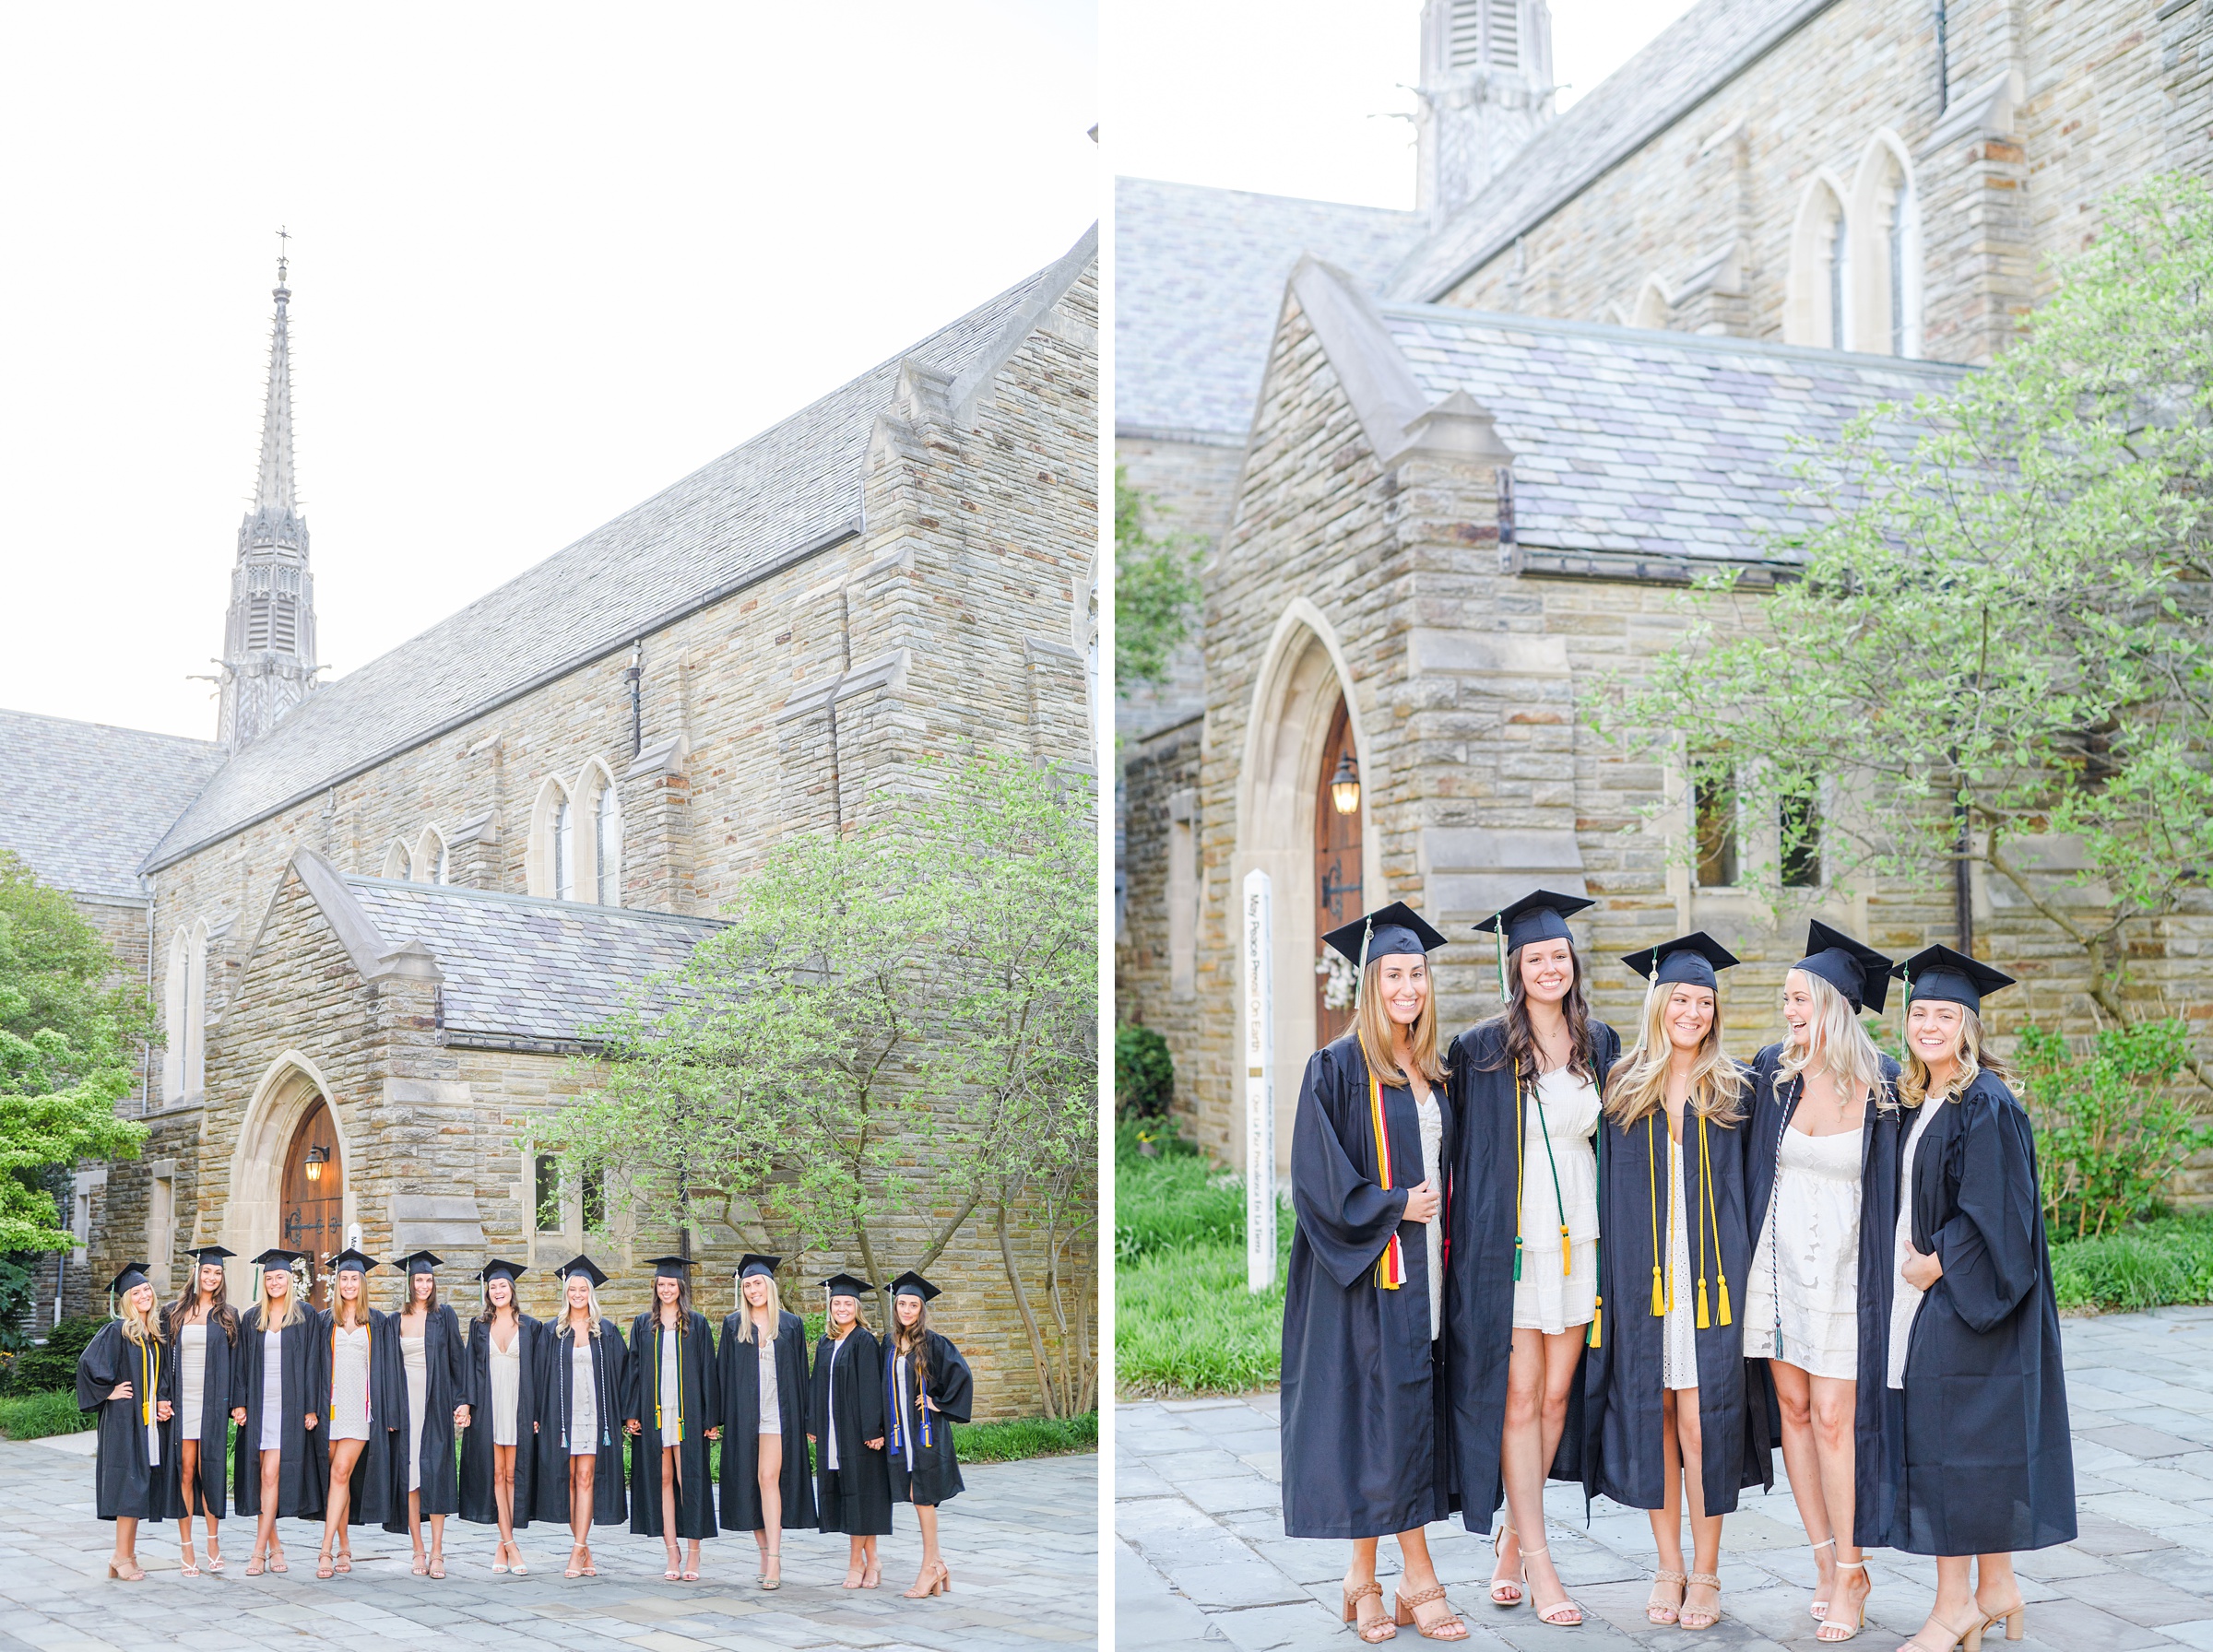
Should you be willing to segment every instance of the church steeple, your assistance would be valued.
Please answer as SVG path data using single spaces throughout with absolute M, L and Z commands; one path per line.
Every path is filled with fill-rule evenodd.
M 235 751 L 260 737 L 314 687 L 317 669 L 308 530 L 295 496 L 288 317 L 288 259 L 280 255 L 260 460 L 254 504 L 240 526 L 221 666 L 219 740 Z
M 1417 204 L 1439 224 L 1472 198 L 1554 114 L 1551 21 L 1546 0 L 1425 0 L 1417 125 Z

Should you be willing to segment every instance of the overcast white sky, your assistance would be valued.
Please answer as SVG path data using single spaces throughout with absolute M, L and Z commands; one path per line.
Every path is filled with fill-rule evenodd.
M 1410 87 L 1418 77 L 1420 0 L 1109 0 L 1103 16 L 1113 77 L 1108 159 L 1117 173 L 1402 208 L 1415 205 L 1412 124 Z M 1562 110 L 1597 85 L 1692 4 L 1692 0 L 1552 0 L 1555 76 L 1563 83 Z
M 290 228 L 298 478 L 311 530 L 323 657 L 343 674 L 1065 252 L 1099 212 L 1095 0 L 652 6 L 10 6 L 0 10 L 0 706 L 212 738 L 209 657 L 219 652 L 237 525 L 252 493 L 279 223 Z

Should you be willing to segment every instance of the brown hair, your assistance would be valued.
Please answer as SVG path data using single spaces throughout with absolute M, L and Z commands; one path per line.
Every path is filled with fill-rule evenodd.
M 213 1294 L 207 1320 L 220 1328 L 228 1343 L 235 1345 L 237 1339 L 238 1317 L 236 1311 L 227 1303 L 227 1277 L 219 1280 Z M 180 1327 L 197 1306 L 199 1263 L 195 1258 L 190 1276 L 178 1300 L 168 1312 L 172 1325 Z
M 917 1295 L 918 1312 L 911 1326 L 902 1323 L 896 1311 L 895 1294 L 892 1333 L 893 1353 L 906 1355 L 919 1382 L 926 1386 L 928 1379 L 926 1337 L 929 1328 L 929 1304 Z
M 360 1270 L 346 1268 L 334 1271 L 328 1278 L 333 1328 L 357 1328 L 370 1323 L 371 1309 L 365 1272 L 361 1274 L 361 1287 L 353 1304 L 360 1317 L 349 1324 L 345 1317 L 346 1302 L 338 1292 L 337 1282 L 339 1272 Z
M 413 1289 L 413 1280 L 419 1275 L 409 1272 L 404 1275 L 403 1313 L 412 1310 L 418 1301 Z M 426 1318 L 436 1312 L 440 1304 L 436 1277 L 431 1273 L 432 1286 L 430 1293 L 422 1301 Z
M 1503 1060 L 1483 1070 L 1498 1070 L 1501 1066 L 1519 1075 L 1535 1076 L 1540 1069 L 1539 1053 L 1530 1022 L 1525 986 L 1521 967 L 1521 948 L 1514 948 L 1508 955 L 1509 998 L 1499 1014 L 1481 1025 L 1502 1028 Z M 1575 1076 L 1596 1082 L 1595 1045 L 1592 1032 L 1584 970 L 1579 951 L 1569 940 L 1572 984 L 1561 1005 L 1570 1036 L 1570 1053 L 1567 1068 Z
M 495 1280 L 486 1279 L 481 1281 L 483 1301 L 481 1309 L 475 1321 L 488 1327 L 494 1323 L 496 1309 L 490 1297 L 490 1286 Z M 510 1285 L 509 1311 L 515 1316 L 518 1328 L 523 1316 L 519 1300 L 519 1282 L 504 1275 L 495 1277 Z
M 678 1291 L 674 1304 L 677 1324 L 685 1324 L 692 1309 L 689 1280 L 679 1275 L 676 1280 Z M 656 1275 L 649 1310 L 652 1322 L 657 1326 L 663 1323 L 664 1304 L 657 1291 L 659 1276 Z
M 1394 1087 L 1410 1087 L 1410 1076 L 1401 1071 L 1391 1058 L 1397 1029 L 1383 1004 L 1378 984 L 1385 958 L 1370 959 L 1365 973 L 1355 1014 L 1355 1027 L 1361 1050 L 1370 1068 L 1380 1081 Z M 1425 961 L 1425 975 L 1429 988 L 1422 1009 L 1405 1035 L 1412 1063 L 1432 1085 L 1443 1083 L 1447 1072 L 1438 1054 L 1438 1022 L 1435 981 Z

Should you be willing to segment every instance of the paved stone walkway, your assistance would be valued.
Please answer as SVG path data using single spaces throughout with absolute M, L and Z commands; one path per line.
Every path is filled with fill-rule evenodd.
M 2109 1652 L 2180 1646 L 2213 1652 L 2213 1309 L 2179 1309 L 2064 1322 L 2081 1534 L 2074 1544 L 2020 1558 L 2030 1636 L 2006 1652 Z M 1345 1544 L 1285 1539 L 1281 1523 L 1275 1395 L 1118 1406 L 1117 1413 L 1117 1640 L 1128 1652 L 1356 1646 L 1338 1622 Z M 1641 1615 L 1654 1564 L 1646 1515 L 1601 1500 L 1586 1529 L 1580 1489 L 1554 1486 L 1547 1494 L 1551 1552 L 1587 1617 L 1580 1629 L 1541 1626 L 1528 1609 L 1500 1610 L 1486 1601 L 1490 1546 L 1453 1523 L 1428 1528 L 1438 1570 L 1473 1631 L 1465 1646 L 1522 1648 L 1815 1646 L 1805 1611 L 1815 1570 L 1786 1485 L 1749 1493 L 1724 1528 L 1722 1623 L 1703 1634 L 1649 1625 Z M 1851 1645 L 1888 1652 L 1922 1624 L 1934 1597 L 1934 1563 L 1882 1550 L 1869 1559 L 1874 1586 L 1867 1631 Z M 1391 1645 L 1404 1652 L 1425 1644 L 1404 1629 Z M 1379 1571 L 1396 1571 L 1396 1548 L 1386 1540 Z
M 352 1574 L 323 1582 L 313 1575 L 320 1523 L 278 1522 L 290 1571 L 244 1578 L 253 1522 L 234 1517 L 223 1523 L 224 1575 L 182 1578 L 173 1524 L 141 1528 L 138 1548 L 147 1580 L 131 1586 L 104 1578 L 113 1530 L 92 1516 L 92 1460 L 54 1442 L 0 1443 L 0 1652 L 100 1652 L 149 1648 L 370 1647 L 395 1652 L 436 1646 L 562 1648 L 596 1652 L 624 1646 L 675 1652 L 709 1647 L 764 1652 L 812 1647 L 1020 1648 L 1096 1644 L 1098 1458 L 1088 1455 L 963 1467 L 968 1491 L 943 1509 L 941 1535 L 953 1579 L 952 1593 L 919 1602 L 897 1598 L 917 1572 L 920 1542 L 911 1509 L 895 1512 L 896 1531 L 882 1541 L 883 1587 L 870 1592 L 843 1590 L 846 1540 L 811 1532 L 786 1534 L 782 1589 L 771 1594 L 753 1586 L 754 1542 L 737 1533 L 704 1544 L 704 1577 L 692 1585 L 665 1583 L 661 1542 L 605 1528 L 594 1539 L 598 1578 L 566 1580 L 567 1529 L 537 1525 L 517 1536 L 532 1571 L 521 1580 L 490 1573 L 495 1530 L 448 1520 L 445 1580 L 412 1576 L 408 1538 L 356 1528 Z

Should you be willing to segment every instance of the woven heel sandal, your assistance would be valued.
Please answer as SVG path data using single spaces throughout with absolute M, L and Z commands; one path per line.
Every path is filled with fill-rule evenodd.
M 1411 1596 L 1394 1590 L 1396 1627 L 1414 1627 L 1422 1637 L 1434 1640 L 1457 1642 L 1467 1638 L 1469 1632 L 1465 1622 L 1450 1609 L 1443 1585 L 1434 1585 Z M 1445 1602 L 1446 1614 L 1425 1624 L 1417 1616 L 1417 1607 L 1433 1602 Z
M 1722 1614 L 1717 1602 L 1722 1582 L 1717 1574 L 1693 1571 L 1688 1575 L 1686 1598 L 1686 1603 L 1680 1615 L 1679 1622 L 1682 1629 L 1695 1631 L 1711 1628 L 1720 1622 Z M 1687 1587 L 1710 1587 L 1715 1590 L 1717 1598 L 1716 1605 L 1712 1609 L 1692 1608 L 1687 1605 Z
M 1395 1637 L 1396 1627 L 1390 1613 L 1379 1611 L 1378 1618 L 1363 1622 L 1359 1616 L 1358 1608 L 1361 1601 L 1370 1596 L 1377 1598 L 1380 1608 L 1381 1586 L 1372 1578 L 1359 1588 L 1343 1592 L 1343 1622 L 1354 1625 L 1357 1635 L 1366 1644 L 1379 1644 Z
M 1678 1622 L 1680 1615 L 1680 1602 L 1672 1606 L 1656 1599 L 1650 1599 L 1644 1609 L 1648 1622 L 1656 1625 L 1671 1625 Z M 1671 1585 L 1682 1589 L 1687 1582 L 1685 1573 L 1670 1568 L 1660 1568 L 1655 1575 L 1654 1586 L 1655 1591 L 1663 1585 Z

